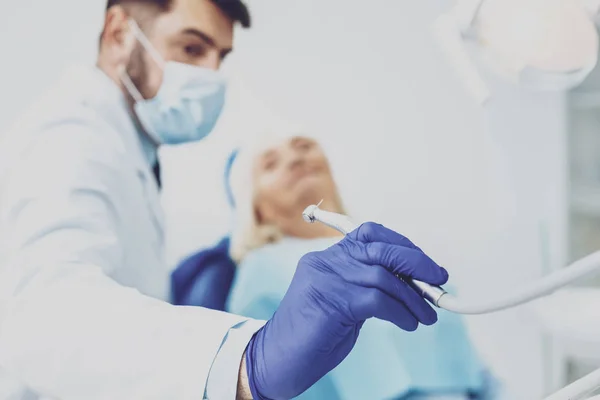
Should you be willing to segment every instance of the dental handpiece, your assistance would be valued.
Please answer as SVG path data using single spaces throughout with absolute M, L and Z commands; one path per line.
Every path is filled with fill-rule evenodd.
M 318 205 L 311 205 L 304 210 L 303 217 L 306 222 L 313 223 L 317 221 L 334 229 L 345 235 L 346 235 L 359 227 L 350 220 L 347 216 L 327 211 L 321 210 Z M 431 285 L 427 283 L 408 277 L 403 277 L 397 276 L 406 282 L 414 288 L 418 290 L 423 297 L 439 308 L 439 302 L 442 297 L 448 293 L 440 287 Z
M 442 288 L 423 282 L 402 276 L 405 281 L 418 289 L 423 297 L 436 306 L 460 314 L 484 314 L 502 310 L 526 303 L 537 298 L 550 294 L 560 288 L 600 269 L 600 252 L 596 252 L 558 271 L 546 276 L 539 280 L 498 298 L 479 298 L 471 300 L 458 298 L 448 293 Z M 320 222 L 346 235 L 359 226 L 350 220 L 347 216 L 319 209 L 319 205 L 311 205 L 304 210 L 303 215 L 304 220 L 310 223 Z
M 441 288 L 407 278 L 401 278 L 419 289 L 424 298 L 436 306 L 452 312 L 463 314 L 485 314 L 513 307 L 552 293 L 552 292 L 600 269 L 600 251 L 579 260 L 568 266 L 533 283 L 503 297 L 495 299 L 462 300 L 447 293 Z M 600 387 L 600 369 L 597 370 L 550 395 L 544 400 L 582 400 L 588 396 Z M 336 230 L 345 235 L 358 228 L 347 216 L 319 209 L 319 205 L 311 205 L 304 210 L 303 215 L 304 220 L 310 223 L 320 222 Z M 600 396 L 592 398 L 600 400 Z

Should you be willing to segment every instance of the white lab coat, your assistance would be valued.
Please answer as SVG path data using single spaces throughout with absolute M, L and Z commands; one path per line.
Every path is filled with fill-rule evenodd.
M 117 86 L 97 68 L 76 67 L 69 70 L 58 84 L 38 101 L 0 141 L 0 366 L 5 372 L 3 378 L 29 387 L 12 398 L 30 398 L 33 393 L 63 400 L 102 399 L 201 399 L 207 388 L 209 398 L 234 398 L 240 359 L 249 338 L 263 323 L 224 313 L 193 307 L 175 307 L 164 302 L 168 293 L 168 269 L 164 261 L 163 217 L 156 184 L 138 134 L 127 112 L 125 100 Z

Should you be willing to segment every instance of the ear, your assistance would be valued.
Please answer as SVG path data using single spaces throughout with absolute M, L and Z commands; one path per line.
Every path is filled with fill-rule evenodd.
M 119 50 L 120 53 L 126 54 L 130 54 L 135 45 L 135 38 L 132 33 L 128 23 L 129 16 L 126 11 L 122 6 L 113 6 L 106 13 L 102 35 L 103 43 Z

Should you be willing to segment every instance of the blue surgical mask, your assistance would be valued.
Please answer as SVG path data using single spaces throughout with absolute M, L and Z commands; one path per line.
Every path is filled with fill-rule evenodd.
M 144 99 L 125 71 L 121 73 L 122 82 L 135 101 L 134 110 L 144 129 L 158 144 L 178 144 L 197 141 L 208 135 L 213 129 L 222 111 L 224 104 L 226 87 L 224 78 L 216 71 L 206 68 L 171 61 L 165 62 L 161 55 L 156 51 L 134 21 L 130 20 L 130 26 L 135 37 L 163 70 L 163 78 L 162 83 L 155 97 L 151 99 Z

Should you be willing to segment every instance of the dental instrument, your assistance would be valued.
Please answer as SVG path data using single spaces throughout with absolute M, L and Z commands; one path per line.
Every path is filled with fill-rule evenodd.
M 464 300 L 447 293 L 443 288 L 431 285 L 411 278 L 399 277 L 419 290 L 423 297 L 439 308 L 461 314 L 484 314 L 511 308 L 549 294 L 562 287 L 600 269 L 600 250 L 573 263 L 569 266 L 545 277 L 514 292 L 502 297 L 483 300 Z M 345 215 L 319 209 L 320 204 L 307 206 L 302 215 L 304 220 L 309 223 L 319 222 L 336 230 L 345 235 L 358 228 L 358 225 Z M 565 387 L 543 400 L 577 400 L 582 399 L 600 387 L 600 368 L 586 376 Z
M 459 314 L 484 314 L 498 311 L 517 306 L 546 295 L 550 294 L 556 290 L 585 276 L 600 269 L 600 251 L 594 253 L 575 262 L 568 267 L 560 270 L 504 296 L 496 298 L 469 300 L 460 299 L 448 293 L 442 288 L 408 278 L 401 278 L 417 288 L 426 299 L 436 306 Z M 319 222 L 328 226 L 346 235 L 359 227 L 346 216 L 320 209 L 318 205 L 311 205 L 304 210 L 303 215 L 304 220 L 310 223 Z
M 318 209 L 322 201 L 317 204 L 307 207 L 302 214 L 303 218 L 306 222 L 313 223 L 318 221 L 336 230 L 345 235 L 359 227 L 346 216 Z M 422 296 L 430 302 L 438 307 L 441 299 L 447 292 L 439 287 L 430 285 L 427 283 L 410 278 L 400 277 L 399 278 L 405 281 L 415 288 L 419 290 Z

